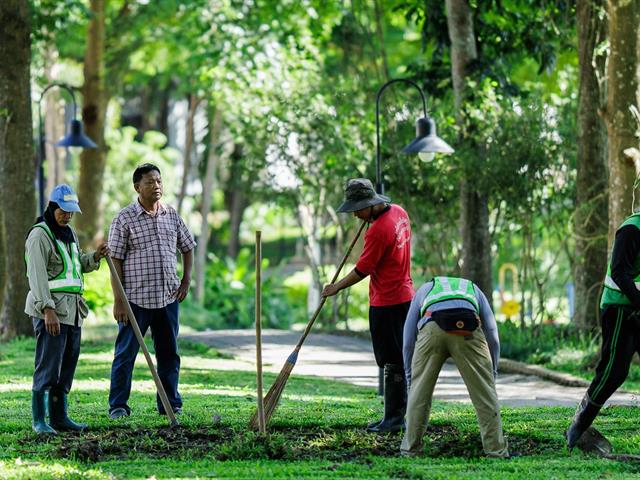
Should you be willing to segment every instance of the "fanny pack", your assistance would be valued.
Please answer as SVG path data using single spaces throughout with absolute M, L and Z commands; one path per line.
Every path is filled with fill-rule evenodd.
M 470 336 L 480 325 L 480 321 L 478 316 L 474 311 L 467 309 L 450 309 L 440 311 L 432 312 L 431 317 L 441 329 L 449 333 L 464 336 Z

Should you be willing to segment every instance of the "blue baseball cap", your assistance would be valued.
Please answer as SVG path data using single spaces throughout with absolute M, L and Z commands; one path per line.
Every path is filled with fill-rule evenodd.
M 50 201 L 56 203 L 64 212 L 75 212 L 82 213 L 79 205 L 78 196 L 70 186 L 66 184 L 59 184 L 51 192 L 50 197 Z

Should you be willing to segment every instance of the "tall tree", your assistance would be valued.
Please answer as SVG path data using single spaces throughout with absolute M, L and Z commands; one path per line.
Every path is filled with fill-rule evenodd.
M 248 194 L 245 189 L 247 184 L 246 173 L 246 169 L 243 162 L 245 157 L 243 144 L 235 142 L 233 151 L 229 157 L 229 164 L 228 179 L 224 193 L 224 199 L 227 210 L 229 213 L 229 239 L 227 247 L 227 255 L 232 258 L 236 257 L 240 249 L 240 230 L 244 213 L 250 203 Z
M 83 149 L 80 158 L 80 174 L 78 190 L 81 205 L 86 214 L 78 216 L 76 224 L 82 245 L 97 242 L 103 234 L 101 198 L 103 187 L 103 176 L 106 163 L 106 147 L 104 138 L 107 98 L 104 81 L 105 5 L 105 0 L 91 0 L 90 7 L 92 14 L 87 33 L 87 44 L 84 59 L 84 74 L 82 118 L 88 135 L 97 145 L 97 149 Z
M 195 301 L 201 304 L 204 302 L 204 291 L 206 275 L 206 256 L 210 235 L 210 228 L 208 220 L 213 198 L 213 191 L 215 186 L 215 174 L 219 156 L 220 135 L 222 128 L 222 115 L 219 109 L 214 106 L 209 105 L 209 147 L 208 156 L 206 161 L 205 174 L 202 180 L 202 198 L 200 210 L 201 218 L 201 224 L 199 237 L 194 260 L 195 286 L 193 293 Z
M 578 139 L 576 192 L 575 233 L 575 256 L 574 275 L 575 295 L 574 324 L 582 329 L 592 329 L 598 325 L 598 308 L 599 302 L 598 289 L 606 272 L 607 251 L 608 207 L 607 198 L 606 129 L 599 112 L 602 108 L 605 95 L 603 81 L 605 73 L 605 56 L 597 54 L 597 48 L 606 38 L 605 0 L 578 0 L 576 7 L 580 79 L 577 120 Z
M 28 288 L 22 252 L 26 234 L 33 223 L 35 210 L 35 177 L 31 104 L 30 79 L 31 45 L 31 29 L 27 0 L 5 0 L 0 3 L 0 107 L 0 202 L 3 210 L 0 239 L 4 240 L 2 259 L 0 273 L 4 277 L 0 315 L 0 322 L 3 339 L 12 338 L 18 335 L 32 333 L 31 325 L 23 311 L 24 303 Z
M 487 195 L 475 188 L 474 180 L 469 175 L 465 175 L 461 182 L 460 225 L 462 240 L 462 275 L 472 280 L 490 297 L 492 291 L 491 262 L 491 247 L 489 229 L 489 212 Z M 474 31 L 473 13 L 469 4 L 468 0 L 446 0 L 447 22 L 451 44 L 451 74 L 453 83 L 456 111 L 460 117 L 462 114 L 468 92 L 467 83 L 472 63 L 478 56 Z
M 609 198 L 609 243 L 611 244 L 615 231 L 632 209 L 632 193 L 636 172 L 633 159 L 625 154 L 625 150 L 637 146 L 635 134 L 636 125 L 630 107 L 637 103 L 638 83 L 638 26 L 640 22 L 640 2 L 624 0 L 608 0 L 608 25 L 610 49 L 607 70 L 607 103 L 605 118 L 608 134 Z

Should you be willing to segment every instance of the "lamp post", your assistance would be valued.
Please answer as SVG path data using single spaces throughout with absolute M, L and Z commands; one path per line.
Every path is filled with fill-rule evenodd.
M 84 134 L 82 122 L 76 119 L 77 107 L 74 91 L 70 86 L 60 83 L 51 83 L 42 92 L 38 102 L 38 116 L 39 140 L 38 163 L 38 183 L 39 201 L 40 213 L 44 212 L 45 207 L 44 188 L 45 181 L 44 168 L 44 163 L 46 158 L 44 125 L 42 115 L 41 103 L 46 93 L 52 88 L 57 87 L 66 90 L 71 96 L 73 107 L 73 118 L 70 123 L 69 132 L 54 145 L 65 147 L 76 146 L 84 148 L 97 148 L 97 146 L 89 137 Z
M 402 149 L 402 153 L 416 153 L 426 160 L 431 159 L 434 153 L 452 154 L 455 150 L 443 140 L 436 135 L 436 129 L 435 122 L 428 116 L 426 106 L 426 99 L 423 90 L 413 81 L 401 78 L 389 80 L 378 90 L 376 101 L 376 192 L 380 194 L 384 194 L 384 184 L 382 179 L 381 168 L 380 127 L 380 100 L 383 93 L 387 88 L 393 84 L 401 82 L 411 85 L 417 89 L 421 96 L 424 116 L 416 121 L 416 138 L 409 144 Z
M 436 129 L 435 122 L 428 116 L 426 106 L 426 99 L 423 90 L 413 81 L 401 78 L 389 80 L 378 91 L 376 99 L 376 192 L 379 194 L 384 194 L 384 184 L 382 179 L 381 168 L 380 125 L 380 100 L 383 93 L 388 87 L 396 83 L 406 83 L 416 88 L 419 92 L 422 100 L 423 112 L 423 117 L 416 120 L 416 138 L 409 144 L 402 149 L 401 153 L 417 153 L 425 160 L 430 160 L 435 153 L 451 154 L 455 150 L 443 140 L 436 135 Z M 380 367 L 378 381 L 378 394 L 382 396 L 384 392 L 383 369 Z

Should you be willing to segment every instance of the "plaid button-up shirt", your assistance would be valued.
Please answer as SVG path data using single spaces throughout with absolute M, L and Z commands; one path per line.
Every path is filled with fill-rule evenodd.
M 151 309 L 162 308 L 175 301 L 175 295 L 180 283 L 176 270 L 177 258 L 177 250 L 185 254 L 195 248 L 196 242 L 183 221 L 172 207 L 159 204 L 157 213 L 153 215 L 146 212 L 138 200 L 122 209 L 114 219 L 109 230 L 108 244 L 113 257 L 123 261 L 124 288 L 129 301 L 141 307 Z

